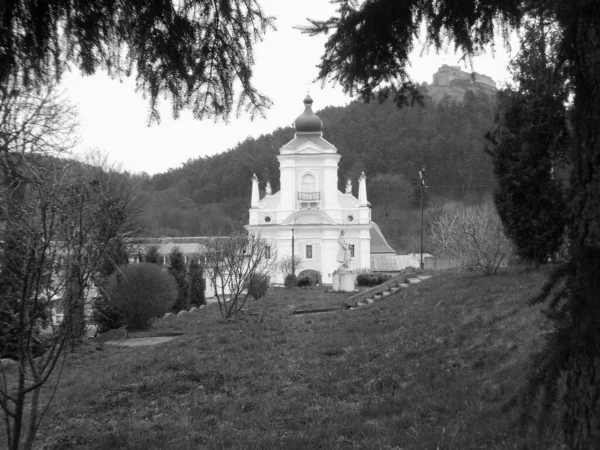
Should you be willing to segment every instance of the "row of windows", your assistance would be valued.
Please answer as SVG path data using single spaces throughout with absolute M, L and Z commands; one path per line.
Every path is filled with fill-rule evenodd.
M 308 259 L 312 259 L 313 257 L 313 246 L 309 244 L 310 245 L 306 245 L 305 254 L 305 258 Z M 349 247 L 351 259 L 355 257 L 355 248 L 354 244 L 350 244 Z

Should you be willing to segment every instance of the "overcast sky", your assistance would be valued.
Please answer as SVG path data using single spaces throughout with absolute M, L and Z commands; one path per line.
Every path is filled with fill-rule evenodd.
M 231 118 L 228 123 L 194 120 L 189 113 L 183 112 L 178 120 L 172 120 L 169 105 L 163 101 L 161 108 L 161 124 L 148 126 L 148 101 L 141 92 L 135 92 L 135 81 L 129 78 L 120 83 L 101 73 L 90 77 L 82 77 L 76 72 L 66 74 L 61 85 L 79 110 L 81 142 L 76 151 L 82 153 L 91 148 L 97 148 L 108 154 L 110 161 L 121 163 L 124 170 L 153 174 L 177 167 L 188 160 L 225 151 L 234 147 L 249 136 L 256 137 L 292 123 L 303 110 L 302 101 L 308 89 L 314 101 L 313 108 L 316 111 L 330 105 L 343 106 L 353 99 L 343 94 L 340 87 L 329 84 L 322 89 L 320 83 L 312 83 L 318 72 L 317 65 L 323 52 L 326 36 L 308 37 L 292 27 L 306 24 L 306 18 L 328 18 L 336 8 L 326 0 L 305 0 L 301 2 L 285 0 L 259 0 L 266 13 L 275 17 L 277 30 L 269 32 L 264 41 L 255 46 L 254 82 L 258 90 L 271 98 L 274 104 L 266 113 L 266 118 L 252 121 L 247 117 Z M 469 70 L 451 50 L 438 55 L 432 50 L 423 54 L 422 44 L 412 53 L 409 73 L 415 82 L 431 82 L 433 73 L 443 64 L 460 65 Z M 474 71 L 491 76 L 499 86 L 506 81 L 509 56 L 499 41 L 494 56 L 490 52 L 474 59 Z

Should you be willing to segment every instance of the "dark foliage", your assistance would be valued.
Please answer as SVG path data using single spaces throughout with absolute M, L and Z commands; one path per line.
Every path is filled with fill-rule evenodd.
M 298 276 L 298 286 L 316 286 L 322 284 L 322 277 L 320 272 L 312 269 L 302 270 Z
M 148 247 L 144 256 L 144 262 L 155 264 L 162 264 L 161 258 L 159 254 L 158 247 L 159 246 L 153 245 Z
M 248 288 L 249 295 L 250 295 L 256 300 L 260 299 L 266 295 L 269 287 L 269 279 L 267 275 L 261 274 L 257 274 L 251 278 Z
M 516 88 L 507 88 L 500 93 L 497 118 L 497 128 L 487 136 L 491 144 L 487 149 L 494 162 L 494 173 L 499 183 L 493 197 L 506 234 L 516 245 L 518 255 L 524 260 L 533 262 L 536 267 L 545 262 L 558 251 L 562 244 L 565 231 L 566 209 L 560 176 L 560 170 L 564 163 L 568 138 L 565 106 L 568 94 L 565 84 L 564 72 L 556 69 L 556 62 L 551 59 L 556 42 L 537 19 L 535 23 L 527 24 L 521 51 L 512 65 L 514 79 L 517 84 Z
M 298 286 L 298 280 L 297 276 L 293 274 L 290 274 L 285 277 L 284 284 L 284 286 L 289 289 L 293 288 Z
M 549 348 L 545 357 L 553 361 L 557 370 L 550 375 L 558 382 L 565 378 L 563 430 L 566 446 L 573 449 L 596 449 L 600 441 L 600 396 L 597 389 L 600 384 L 600 299 L 598 295 L 600 275 L 600 210 L 597 205 L 600 194 L 600 75 L 598 57 L 600 50 L 600 5 L 597 1 L 579 0 L 438 1 L 434 2 L 382 0 L 363 2 L 340 0 L 338 13 L 329 20 L 312 22 L 309 33 L 331 32 L 320 67 L 320 80 L 332 79 L 340 83 L 347 92 L 358 92 L 367 100 L 382 83 L 396 77 L 405 79 L 409 53 L 423 24 L 427 40 L 439 50 L 447 39 L 468 58 L 493 41 L 496 24 L 503 26 L 504 37 L 508 28 L 517 28 L 523 12 L 535 17 L 542 13 L 551 19 L 551 28 L 558 34 L 556 50 L 557 70 L 566 70 L 566 81 L 572 100 L 571 125 L 574 149 L 570 152 L 571 172 L 567 206 L 567 223 L 569 238 L 569 260 L 572 270 L 566 274 L 566 284 L 569 288 L 563 304 L 554 304 L 554 310 L 564 313 L 551 316 L 554 326 L 552 337 L 564 353 Z M 554 401 L 544 402 L 546 412 L 554 405 Z M 554 399 L 556 393 L 549 389 L 547 398 Z M 540 75 L 534 72 L 532 80 Z
M 189 296 L 189 301 L 190 305 L 198 307 L 206 303 L 205 294 L 206 282 L 204 278 L 204 268 L 193 258 L 189 267 L 188 274 Z
M 189 289 L 187 273 L 187 269 L 183 255 L 176 246 L 169 255 L 169 265 L 168 270 L 175 280 L 177 284 L 177 298 L 173 306 L 173 311 L 176 312 L 189 309 Z
M 97 327 L 97 331 L 101 334 L 113 329 L 122 327 L 124 323 L 124 318 L 122 314 L 108 299 L 105 295 L 99 295 L 92 301 L 92 313 L 91 320 Z
M 329 37 L 319 67 L 319 79 L 339 83 L 347 94 L 359 94 L 367 102 L 382 85 L 400 79 L 403 83 L 395 103 L 401 106 L 412 103 L 408 100 L 415 95 L 406 70 L 415 39 L 422 23 L 426 25 L 428 41 L 438 50 L 442 49 L 445 37 L 455 42 L 455 48 L 469 54 L 481 50 L 486 43 L 493 39 L 494 19 L 500 19 L 503 24 L 515 25 L 520 15 L 519 2 L 514 0 L 499 2 L 434 2 L 381 0 L 357 3 L 349 0 L 341 0 L 336 15 L 326 20 L 309 20 L 311 26 L 301 28 L 308 34 L 328 33 Z
M 362 286 L 376 286 L 385 282 L 389 280 L 391 276 L 386 274 L 372 273 L 365 273 L 363 274 L 359 274 L 356 279 L 357 285 Z
M 3 30 L 0 34 L 0 86 L 6 86 L 11 78 L 16 78 L 25 86 L 37 87 L 59 77 L 70 62 L 88 76 L 101 68 L 114 77 L 128 76 L 135 72 L 137 84 L 150 98 L 151 119 L 158 120 L 157 102 L 160 97 L 171 99 L 175 118 L 182 109 L 190 109 L 196 118 L 227 118 L 233 111 L 247 110 L 253 115 L 270 105 L 270 100 L 256 91 L 252 84 L 253 46 L 271 26 L 271 19 L 265 17 L 256 0 L 218 1 L 184 0 L 180 2 L 157 0 L 138 2 L 103 0 L 80 2 L 59 0 L 4 2 L 0 10 L 0 21 Z
M 107 251 L 101 261 L 99 273 L 96 282 L 99 292 L 92 302 L 92 321 L 98 328 L 98 333 L 103 333 L 107 331 L 121 327 L 123 324 L 123 317 L 116 307 L 107 299 L 105 288 L 109 277 L 114 273 L 118 266 L 126 266 L 129 262 L 128 255 L 126 249 L 121 239 L 116 239 L 112 240 Z
M 300 276 L 302 277 L 298 277 L 297 286 L 300 287 L 307 287 L 312 285 L 311 280 L 309 277 L 305 276 Z
M 162 316 L 172 308 L 174 302 L 177 298 L 177 284 L 173 276 L 155 264 L 141 263 L 121 267 L 109 278 L 106 288 L 107 297 L 109 302 L 116 307 L 126 322 L 129 330 L 138 330 L 147 328 L 153 320 Z

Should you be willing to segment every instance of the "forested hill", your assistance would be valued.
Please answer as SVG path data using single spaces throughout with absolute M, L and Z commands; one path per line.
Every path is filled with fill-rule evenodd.
M 367 183 L 374 219 L 383 222 L 399 210 L 410 209 L 419 199 L 414 195 L 419 186 L 418 169 L 423 165 L 427 167 L 428 202 L 477 196 L 490 191 L 493 179 L 490 161 L 483 151 L 484 135 L 492 125 L 494 111 L 493 100 L 486 94 L 467 92 L 463 101 L 458 104 L 447 98 L 435 105 L 426 95 L 424 106 L 397 108 L 391 100 L 381 104 L 375 101 L 368 104 L 354 102 L 345 107 L 329 107 L 317 112 L 323 121 L 323 137 L 337 147 L 342 157 L 338 171 L 339 187 L 342 191 L 348 177 L 352 177 L 354 189 L 358 187 L 357 178 L 363 170 L 368 178 Z M 249 138 L 229 151 L 212 156 L 190 160 L 181 167 L 142 181 L 149 222 L 149 234 L 156 236 L 223 235 L 240 228 L 247 222 L 251 190 L 251 175 L 257 173 L 262 189 L 269 178 L 275 192 L 279 190 L 279 169 L 276 157 L 281 147 L 293 138 L 293 128 L 283 128 L 255 139 Z M 382 227 L 387 236 L 395 234 L 384 223 Z

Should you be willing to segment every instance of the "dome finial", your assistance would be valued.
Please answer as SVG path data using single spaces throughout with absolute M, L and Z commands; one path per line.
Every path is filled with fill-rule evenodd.
M 304 100 L 304 105 L 307 106 L 311 106 L 313 102 L 313 101 L 308 91 L 307 94 Z
M 313 100 L 308 93 L 304 100 L 304 104 L 305 108 L 304 112 L 295 120 L 295 126 L 296 132 L 315 133 L 320 133 L 322 129 L 322 122 L 320 118 L 312 111 L 312 107 Z

